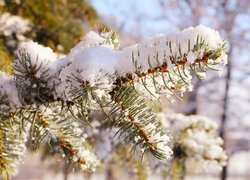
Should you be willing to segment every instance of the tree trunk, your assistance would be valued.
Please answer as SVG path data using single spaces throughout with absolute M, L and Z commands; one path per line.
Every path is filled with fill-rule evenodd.
M 221 118 L 221 126 L 219 134 L 220 136 L 224 141 L 224 145 L 223 145 L 226 150 L 226 143 L 225 139 L 226 131 L 225 127 L 226 127 L 227 114 L 229 102 L 229 96 L 230 84 L 231 78 L 232 62 L 231 63 L 232 57 L 231 59 L 232 53 L 232 45 L 228 54 L 228 59 L 227 72 L 225 82 L 225 92 L 223 100 L 223 110 Z M 227 166 L 224 166 L 221 173 L 221 180 L 226 180 L 227 178 Z

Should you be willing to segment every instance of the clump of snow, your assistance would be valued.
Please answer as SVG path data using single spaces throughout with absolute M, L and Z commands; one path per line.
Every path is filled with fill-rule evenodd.
M 36 63 L 40 64 L 44 62 L 42 61 L 49 61 L 47 60 L 53 61 L 57 60 L 57 54 L 53 52 L 53 50 L 51 48 L 40 45 L 36 42 L 30 41 L 26 42 L 24 42 L 20 44 L 19 50 L 24 50 L 29 54 L 32 65 L 35 65 Z
M 35 76 L 38 78 L 40 77 L 42 73 L 43 73 L 49 69 L 50 73 L 53 73 L 57 68 L 55 61 L 59 58 L 56 57 L 58 57 L 56 53 L 54 53 L 52 49 L 48 47 L 43 47 L 45 46 L 40 45 L 36 42 L 30 41 L 26 42 L 24 42 L 20 44 L 18 51 L 22 51 L 25 53 L 27 53 L 30 58 L 30 64 L 31 68 L 35 68 L 37 72 L 36 72 Z M 18 56 L 19 54 L 18 58 L 22 58 L 19 53 Z
M 85 50 L 84 49 L 96 46 L 100 46 L 109 47 L 113 49 L 114 49 L 116 45 L 118 40 L 116 39 L 111 39 L 112 33 L 113 33 L 112 31 L 108 32 L 104 32 L 100 35 L 97 33 L 93 31 L 89 31 L 84 37 L 83 40 L 78 43 L 75 47 L 71 49 L 69 54 L 68 55 L 69 60 L 71 58 L 75 55 L 81 51 Z M 113 40 L 114 42 L 111 41 Z
M 204 40 L 205 40 L 205 44 L 211 49 L 215 49 L 222 45 L 224 42 L 224 40 L 220 37 L 219 32 L 212 29 L 203 25 L 199 25 L 195 27 L 190 27 L 184 30 L 183 29 L 183 34 L 184 38 L 189 39 L 192 47 L 196 44 L 197 38 L 198 36 Z
M 84 38 L 84 39 L 73 48 L 71 50 L 67 57 L 65 57 L 63 66 L 61 70 L 59 75 L 59 79 L 61 83 L 56 88 L 56 94 L 57 96 L 69 98 L 71 93 L 70 92 L 72 88 L 81 86 L 83 82 L 88 84 L 89 88 L 95 87 L 92 91 L 95 96 L 100 99 L 108 99 L 110 98 L 108 94 L 112 89 L 115 78 L 116 67 L 119 62 L 119 57 L 117 52 L 113 49 L 115 45 L 111 41 L 110 37 L 110 33 L 103 33 L 100 35 L 93 31 L 90 31 Z
M 80 86 L 81 82 L 87 82 L 89 87 L 98 87 L 96 93 L 99 98 L 103 95 L 108 94 L 111 90 L 113 86 L 115 70 L 115 67 L 118 63 L 118 57 L 116 52 L 112 49 L 107 47 L 101 46 L 94 46 L 96 47 L 91 47 L 78 52 L 73 55 L 71 53 L 67 60 L 67 64 L 62 70 L 59 76 L 61 83 L 57 89 L 57 91 L 60 95 L 61 90 L 65 90 L 67 96 L 72 86 Z M 104 89 L 105 91 L 107 93 L 104 93 Z M 79 79 L 81 80 L 79 83 Z
M 174 146 L 180 147 L 184 154 L 186 159 L 195 159 L 196 163 L 197 164 L 205 169 L 209 164 L 214 166 L 218 169 L 221 169 L 225 164 L 226 166 L 227 156 L 225 152 L 222 147 L 223 141 L 220 137 L 216 137 L 215 133 L 217 128 L 218 128 L 218 124 L 214 121 L 210 120 L 205 117 L 196 115 L 190 116 L 186 116 L 179 114 L 171 114 L 166 116 L 171 125 L 170 126 L 172 136 L 173 134 Z
M 103 39 L 100 35 L 93 31 L 90 31 L 90 32 L 86 34 L 82 41 L 78 43 L 75 47 L 71 49 L 69 54 L 68 57 L 69 58 L 71 58 L 76 54 L 82 51 L 87 48 L 94 46 L 96 46 L 104 42 L 104 37 Z
M 109 48 L 108 48 L 101 46 L 97 46 L 95 47 L 91 47 L 80 52 L 73 56 L 71 63 L 73 63 L 64 69 L 75 67 L 71 71 L 73 74 L 73 70 L 75 70 L 80 72 L 80 78 L 87 80 L 91 81 L 92 83 L 92 79 L 95 79 L 97 75 L 101 72 L 103 75 L 108 74 L 113 75 L 115 72 L 115 66 L 117 65 L 118 61 L 118 57 L 115 51 Z

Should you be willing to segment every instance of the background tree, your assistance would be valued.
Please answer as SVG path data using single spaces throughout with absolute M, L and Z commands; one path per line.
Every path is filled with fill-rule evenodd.
M 71 48 L 78 42 L 79 42 L 84 33 L 84 31 L 91 27 L 95 29 L 102 28 L 94 9 L 90 6 L 86 0 L 67 1 L 55 0 L 22 0 L 18 1 L 12 0 L 1 0 L 0 9 L 0 15 L 2 18 L 1 26 L 7 26 L 5 33 L 0 31 L 0 68 L 10 63 L 10 59 L 13 59 L 15 51 L 17 48 L 20 42 L 30 39 L 46 46 L 50 47 L 54 50 L 61 53 L 68 53 Z M 20 33 L 20 28 L 27 26 L 27 28 L 22 35 L 26 38 L 21 38 L 17 35 Z M 10 17 L 2 17 L 8 13 Z M 19 28 L 15 23 L 21 23 Z M 20 16 L 21 20 L 17 21 L 17 20 Z M 6 34 L 7 30 L 11 31 L 7 34 Z

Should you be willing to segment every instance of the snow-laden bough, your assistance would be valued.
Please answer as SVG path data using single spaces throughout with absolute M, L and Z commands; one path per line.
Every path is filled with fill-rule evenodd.
M 70 153 L 66 153 L 74 163 L 80 163 L 83 170 L 95 169 L 98 163 L 91 149 L 87 146 L 85 137 L 81 142 L 88 152 L 80 148 L 78 143 L 74 141 L 74 131 L 69 131 L 65 123 L 72 129 L 79 129 L 79 126 L 70 126 L 72 119 L 84 119 L 88 123 L 88 113 L 92 110 L 101 110 L 106 114 L 111 126 L 115 126 L 119 129 L 117 133 L 120 137 L 124 137 L 124 141 L 134 143 L 133 149 L 140 145 L 140 152 L 144 153 L 148 150 L 159 159 L 163 159 L 172 156 L 172 151 L 169 146 L 170 136 L 158 119 L 156 114 L 147 104 L 147 99 L 156 99 L 165 94 L 172 102 L 174 96 L 179 98 L 187 91 L 192 91 L 191 79 L 193 74 L 202 79 L 206 77 L 206 70 L 220 71 L 220 65 L 225 65 L 227 61 L 226 51 L 228 45 L 220 36 L 218 32 L 204 26 L 200 26 L 188 28 L 176 35 L 157 35 L 137 44 L 121 49 L 117 48 L 117 41 L 112 33 L 104 35 L 93 32 L 88 33 L 82 41 L 72 49 L 68 55 L 62 58 L 48 48 L 31 41 L 22 43 L 13 64 L 14 74 L 10 76 L 0 73 L 0 114 L 9 113 L 11 118 L 13 114 L 18 114 L 22 121 L 27 121 L 29 117 L 33 117 L 30 121 L 33 138 L 40 137 L 35 142 L 39 144 L 44 137 L 48 135 L 56 137 L 62 149 Z M 60 109 L 68 116 L 57 120 L 53 118 L 62 115 L 58 111 L 56 115 L 46 114 L 49 109 L 52 113 L 56 109 Z M 40 109 L 45 106 L 46 111 Z M 65 131 L 58 130 L 65 127 Z M 35 134 L 36 130 L 40 135 Z

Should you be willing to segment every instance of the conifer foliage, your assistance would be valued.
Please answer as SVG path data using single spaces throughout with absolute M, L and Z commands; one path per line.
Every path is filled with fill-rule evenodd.
M 86 0 L 64 1 L 60 0 L 0 0 L 0 59 L 1 57 L 0 65 L 0 69 L 3 69 L 6 63 L 10 63 L 14 56 L 14 54 L 20 43 L 31 39 L 45 46 L 47 46 L 61 53 L 67 53 L 73 46 L 79 42 L 87 27 L 98 28 L 99 21 L 97 15 L 92 7 L 88 3 Z
M 132 150 L 143 154 L 150 152 L 157 158 L 161 160 L 173 156 L 173 151 L 170 145 L 171 136 L 147 101 L 156 100 L 162 95 L 166 95 L 171 102 L 175 97 L 181 98 L 184 92 L 192 90 L 191 78 L 194 74 L 200 79 L 205 79 L 207 70 L 220 71 L 220 66 L 228 63 L 226 54 L 227 44 L 216 31 L 201 25 L 196 27 L 191 27 L 175 35 L 158 35 L 137 44 L 120 50 L 115 32 L 108 32 L 100 34 L 93 32 L 88 33 L 83 40 L 72 49 L 66 57 L 61 58 L 49 48 L 30 41 L 22 44 L 17 54 L 13 64 L 14 71 L 12 76 L 8 76 L 1 71 L 0 78 L 0 163 L 1 167 L 0 174 L 3 180 L 11 176 L 24 155 L 25 151 L 25 137 L 30 137 L 35 149 L 39 148 L 39 144 L 45 139 L 54 138 L 59 146 L 62 156 L 66 158 L 69 166 L 83 171 L 90 170 L 95 170 L 99 163 L 98 159 L 90 145 L 82 127 L 82 122 L 91 125 L 89 113 L 95 111 L 102 111 L 106 116 L 105 122 L 108 127 L 117 129 L 116 134 L 123 141 L 132 144 Z

